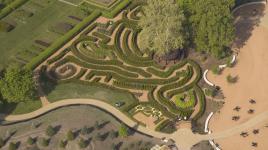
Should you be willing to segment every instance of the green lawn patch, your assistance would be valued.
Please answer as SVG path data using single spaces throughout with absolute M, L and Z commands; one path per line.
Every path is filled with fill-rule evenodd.
M 123 102 L 126 104 L 119 108 L 123 109 L 132 104 L 133 103 L 137 102 L 137 100 L 132 94 L 113 89 L 107 88 L 100 86 L 87 85 L 76 83 L 63 83 L 55 86 L 54 90 L 53 90 L 48 94 L 48 98 L 50 102 L 53 102 L 64 99 L 83 98 L 87 98 L 98 99 L 108 103 L 114 106 L 116 102 Z
M 12 103 L 6 104 L 4 105 L 4 109 L 0 110 L 0 113 L 11 114 L 11 115 L 22 114 L 29 113 L 34 111 L 40 108 L 41 108 L 42 105 L 40 100 L 38 98 L 38 100 L 22 102 L 17 104 Z
M 189 108 L 193 108 L 196 102 L 196 95 L 194 91 L 192 90 L 186 93 L 182 93 L 177 95 L 176 94 L 174 98 L 176 99 L 174 100 L 177 107 L 179 107 L 185 109 Z

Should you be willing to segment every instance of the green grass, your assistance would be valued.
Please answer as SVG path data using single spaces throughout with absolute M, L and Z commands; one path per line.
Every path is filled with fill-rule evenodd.
M 120 108 L 123 109 L 135 102 L 137 102 L 137 100 L 133 95 L 129 93 L 111 89 L 100 86 L 93 86 L 85 85 L 77 83 L 61 83 L 63 84 L 56 85 L 56 86 L 52 91 L 52 92 L 48 94 L 48 98 L 50 102 L 53 102 L 64 99 L 81 98 L 87 98 L 98 99 L 108 103 L 114 106 L 115 103 L 120 101 L 121 102 L 125 102 L 125 105 Z
M 5 105 L 3 110 L 0 110 L 0 113 L 13 114 L 11 115 L 22 114 L 29 113 L 38 109 L 41 108 L 42 105 L 40 100 L 38 98 L 38 100 L 22 102 L 17 104 L 10 103 Z
M 1 52 L 0 59 L 0 68 L 2 68 L 8 64 L 13 60 L 18 52 L 22 52 L 26 50 L 35 50 L 32 46 L 34 44 L 34 40 L 38 39 L 47 41 L 52 42 L 58 38 L 62 35 L 51 32 L 48 29 L 52 26 L 60 22 L 67 22 L 73 24 L 77 24 L 78 22 L 68 17 L 69 15 L 77 16 L 81 18 L 85 17 L 82 11 L 78 7 L 74 7 L 63 3 L 56 0 L 30 0 L 17 10 L 23 9 L 28 10 L 35 14 L 31 17 L 23 19 L 16 17 L 16 10 L 3 19 L 4 21 L 13 22 L 17 24 L 15 29 L 8 33 L 0 33 L 0 46 L 1 44 L 0 51 Z

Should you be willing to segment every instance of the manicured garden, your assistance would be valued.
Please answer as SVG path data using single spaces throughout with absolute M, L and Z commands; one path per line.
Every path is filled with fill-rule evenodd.
M 152 53 L 143 51 L 139 47 L 138 40 L 141 29 L 138 26 L 139 17 L 141 9 L 138 9 L 144 4 L 140 2 L 133 2 L 127 6 L 126 11 L 121 11 L 119 19 L 115 20 L 111 19 L 104 22 L 93 21 L 75 42 L 67 49 L 48 59 L 48 65 L 41 67 L 42 76 L 46 79 L 44 84 L 49 82 L 56 85 L 54 89 L 47 92 L 48 98 L 51 102 L 66 98 L 93 98 L 105 101 L 109 103 L 123 102 L 124 104 L 120 110 L 132 117 L 135 106 L 144 106 L 158 110 L 158 113 L 169 119 L 179 118 L 183 118 L 187 120 L 195 118 L 192 114 L 196 109 L 202 114 L 204 107 L 205 100 L 200 88 L 197 84 L 201 77 L 201 70 L 198 64 L 191 60 L 187 59 L 176 63 L 167 69 L 162 65 L 153 60 Z M 181 102 L 176 104 L 171 100 L 174 96 L 188 91 L 195 93 L 196 98 L 191 98 L 191 106 L 185 102 Z M 138 95 L 145 95 L 147 102 L 141 102 Z M 195 108 L 195 103 L 200 103 L 199 108 Z M 127 95 L 122 97 L 118 92 Z M 161 123 L 162 119 L 156 122 L 156 124 Z

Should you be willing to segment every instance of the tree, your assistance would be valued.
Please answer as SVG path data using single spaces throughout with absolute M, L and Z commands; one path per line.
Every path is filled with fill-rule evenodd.
M 31 71 L 26 69 L 20 69 L 19 67 L 15 66 L 10 66 L 12 67 L 8 67 L 5 73 L 3 78 L 0 81 L 0 90 L 3 97 L 5 99 L 9 102 L 13 102 L 17 103 L 22 101 L 31 100 L 34 98 L 36 89 L 33 79 L 33 75 Z
M 78 142 L 79 148 L 82 149 L 87 147 L 87 145 L 86 141 L 82 138 L 80 138 Z
M 67 133 L 67 140 L 70 141 L 74 140 L 75 139 L 75 135 L 74 134 L 70 129 Z
M 142 30 L 139 37 L 139 44 L 142 50 L 149 50 L 155 52 L 159 55 L 167 54 L 171 51 L 177 49 L 182 49 L 185 43 L 186 35 L 184 31 L 183 24 L 185 18 L 182 10 L 179 6 L 175 1 L 167 0 L 147 0 L 147 4 L 143 8 L 143 14 L 139 22 L 139 26 L 143 29 Z
M 233 16 L 231 10 L 234 5 L 234 0 L 227 0 L 229 1 L 223 0 L 189 0 L 189 6 L 191 11 L 190 20 L 192 24 L 193 36 L 192 38 L 195 44 L 198 51 L 204 51 L 213 55 L 218 58 L 224 57 L 226 55 L 226 51 L 233 41 L 235 36 L 234 33 L 235 28 L 233 22 Z
M 124 125 L 122 124 L 119 129 L 118 133 L 120 137 L 124 137 L 128 136 L 128 128 Z
M 49 125 L 46 130 L 46 135 L 50 137 L 56 134 L 56 132 L 54 128 L 50 125 Z
M 46 147 L 49 145 L 49 139 L 44 138 L 40 138 L 40 141 L 39 142 L 41 146 Z
M 27 139 L 27 143 L 30 145 L 33 145 L 35 141 L 34 140 L 32 137 L 30 137 Z
M 59 147 L 63 149 L 66 147 L 67 143 L 66 141 L 62 140 L 61 140 L 59 144 Z

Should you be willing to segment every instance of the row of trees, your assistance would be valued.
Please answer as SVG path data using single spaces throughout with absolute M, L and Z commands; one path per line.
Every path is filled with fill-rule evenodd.
M 139 39 L 139 43 L 142 50 L 151 50 L 161 55 L 166 54 L 173 50 L 179 49 L 183 49 L 190 46 L 195 48 L 198 51 L 206 52 L 218 58 L 225 57 L 226 52 L 234 39 L 234 30 L 233 17 L 231 10 L 234 6 L 234 0 L 175 0 L 147 0 L 147 4 L 143 8 L 143 14 L 139 22 L 139 25 L 142 29 Z

